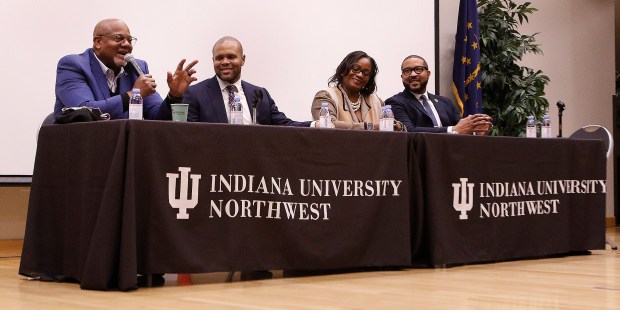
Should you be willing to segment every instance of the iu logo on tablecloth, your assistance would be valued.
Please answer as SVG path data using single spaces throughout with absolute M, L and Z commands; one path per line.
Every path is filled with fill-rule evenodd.
M 460 212 L 459 220 L 464 220 L 468 219 L 467 213 L 472 209 L 473 205 L 473 192 L 474 184 L 472 183 L 467 184 L 468 178 L 460 178 L 460 183 L 452 183 L 453 191 L 453 206 L 455 210 Z
M 168 179 L 168 188 L 169 202 L 172 208 L 178 209 L 177 219 L 189 219 L 189 214 L 187 213 L 187 209 L 192 209 L 198 204 L 198 195 L 199 181 L 201 178 L 201 174 L 189 174 L 192 168 L 186 167 L 180 167 L 178 168 L 181 178 L 179 199 L 176 199 L 176 191 L 177 179 L 179 178 L 179 174 L 175 173 L 167 173 L 166 175 Z M 189 198 L 188 183 L 190 177 L 191 177 L 192 185 L 191 198 Z

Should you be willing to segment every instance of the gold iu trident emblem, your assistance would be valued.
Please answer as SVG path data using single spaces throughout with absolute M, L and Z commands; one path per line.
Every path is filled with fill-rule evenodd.
M 461 212 L 459 219 L 462 220 L 468 219 L 467 212 L 471 210 L 473 206 L 473 192 L 474 184 L 467 184 L 468 178 L 460 178 L 460 183 L 452 183 L 453 191 L 453 206 L 455 210 Z
M 187 209 L 192 209 L 198 204 L 198 187 L 201 176 L 200 174 L 191 174 L 192 184 L 192 198 L 189 200 L 188 183 L 188 178 L 191 168 L 187 167 L 178 167 L 181 177 L 180 192 L 179 199 L 176 199 L 176 185 L 179 174 L 175 173 L 167 173 L 166 175 L 168 179 L 168 188 L 169 202 L 172 207 L 178 209 L 177 219 L 189 219 L 189 214 L 187 213 Z

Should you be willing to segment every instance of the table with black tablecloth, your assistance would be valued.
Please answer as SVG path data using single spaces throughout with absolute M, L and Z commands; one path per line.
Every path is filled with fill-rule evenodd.
M 82 289 L 135 289 L 137 274 L 184 273 L 249 270 L 317 270 L 381 266 L 446 265 L 532 257 L 603 248 L 605 207 L 605 152 L 601 141 L 466 136 L 265 126 L 120 120 L 43 126 L 39 136 L 20 271 L 21 275 L 79 282 Z
M 86 289 L 130 289 L 136 287 L 136 274 L 175 273 L 196 273 L 222 271 L 288 269 L 292 270 L 329 269 L 369 266 L 400 266 L 409 264 L 411 254 L 409 232 L 409 185 L 407 168 L 408 136 L 403 134 L 356 132 L 263 126 L 118 120 L 114 121 L 45 126 L 40 130 L 20 273 L 29 276 L 44 275 L 77 280 Z M 188 214 L 186 219 L 176 216 L 183 213 Z
M 463 136 L 432 134 L 419 134 L 412 138 L 424 197 L 422 207 L 418 209 L 417 221 L 411 225 L 424 235 L 421 239 L 423 252 L 419 254 L 422 261 L 435 266 L 496 261 L 559 254 L 605 248 L 606 151 L 603 142 L 594 140 L 546 139 Z

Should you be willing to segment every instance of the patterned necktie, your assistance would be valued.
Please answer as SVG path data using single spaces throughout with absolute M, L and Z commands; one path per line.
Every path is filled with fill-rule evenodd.
M 425 95 L 423 95 L 419 97 L 422 101 L 422 103 L 428 115 L 431 119 L 435 128 L 438 126 L 438 123 L 432 110 L 428 101 L 427 100 Z
M 235 95 L 235 94 L 237 91 L 237 89 L 235 85 L 231 84 L 225 87 L 228 93 L 228 106 L 229 104 L 228 116 L 229 122 L 231 119 L 231 113 L 233 109 L 232 104 L 233 106 Z
M 231 106 L 234 101 L 235 95 L 235 94 L 237 91 L 237 89 L 235 85 L 231 84 L 227 86 L 226 89 L 228 93 L 229 100 L 228 101 L 229 107 Z

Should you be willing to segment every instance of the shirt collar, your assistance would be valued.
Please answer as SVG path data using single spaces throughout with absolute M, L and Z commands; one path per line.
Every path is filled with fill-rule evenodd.
M 227 82 L 222 80 L 216 75 L 216 78 L 217 80 L 221 91 L 225 91 L 226 87 L 231 84 Z M 241 78 L 234 83 L 232 84 L 235 85 L 239 93 L 243 92 L 242 91 L 241 82 Z
M 95 57 L 99 63 L 101 67 L 102 71 L 107 78 L 108 74 L 108 70 L 112 72 L 112 75 L 114 71 L 106 66 L 97 56 L 97 55 L 93 53 Z M 124 73 L 124 67 L 121 67 L 121 69 L 119 73 L 115 78 L 117 78 L 122 74 Z
M 428 99 L 426 100 L 430 100 L 428 92 L 425 92 L 422 94 L 417 94 L 410 91 L 411 94 L 418 100 L 420 100 L 420 97 L 423 95 Z

